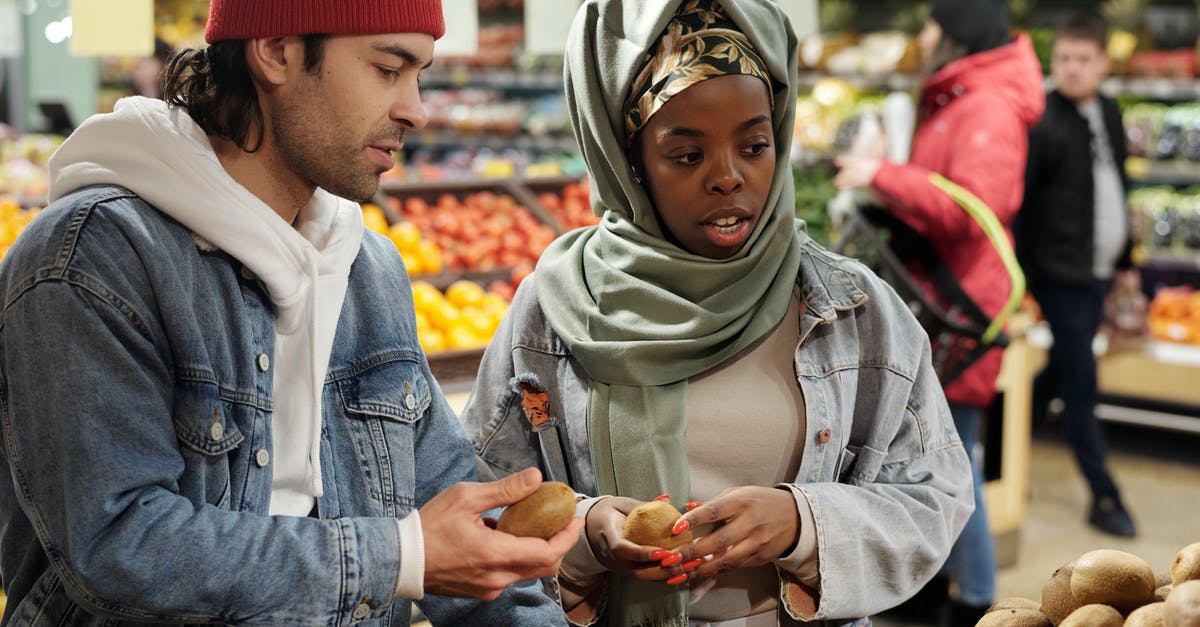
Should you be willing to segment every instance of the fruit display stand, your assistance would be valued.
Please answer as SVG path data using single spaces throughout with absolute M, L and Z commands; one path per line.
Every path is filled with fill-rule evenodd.
M 1200 387 L 1196 383 L 1200 378 L 1200 346 L 1181 344 L 1152 339 L 1138 348 L 1107 353 L 1098 359 L 1098 384 L 1103 402 L 1096 407 L 1097 417 L 1107 420 L 1200 434 L 1200 418 L 1195 414 L 1200 405 Z
M 391 227 L 407 222 L 418 225 L 423 237 L 431 239 L 445 252 L 445 262 L 437 272 L 413 275 L 415 291 L 417 282 L 426 283 L 439 290 L 453 289 L 455 283 L 470 281 L 510 300 L 517 284 L 529 273 L 541 252 L 554 238 L 565 230 L 556 214 L 544 208 L 539 200 L 563 204 L 564 199 L 575 199 L 587 193 L 577 176 L 552 178 L 406 182 L 387 180 L 382 184 L 377 202 Z M 426 346 L 432 371 L 442 386 L 452 391 L 471 386 L 488 339 L 477 335 L 474 343 L 450 342 L 447 347 Z
M 1030 456 L 1032 382 L 1034 376 L 1045 364 L 1045 350 L 1030 342 L 1029 331 L 1034 328 L 1031 314 L 1023 311 L 1013 317 L 1006 331 L 1010 337 L 1010 344 L 1004 351 L 1001 369 L 996 385 L 1000 401 L 995 406 L 998 413 L 990 414 L 989 420 L 999 419 L 999 442 L 989 442 L 986 454 L 999 453 L 999 476 L 986 482 L 983 491 L 988 510 L 989 526 L 995 539 L 997 561 L 1003 567 L 1015 563 L 1018 550 L 1020 528 L 1025 517 L 1027 505 Z M 988 429 L 988 437 L 993 437 L 998 430 Z M 994 465 L 985 461 L 985 468 Z

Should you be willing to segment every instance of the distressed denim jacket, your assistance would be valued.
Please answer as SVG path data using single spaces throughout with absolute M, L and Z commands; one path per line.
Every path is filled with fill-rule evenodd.
M 790 617 L 827 625 L 860 624 L 855 620 L 894 606 L 912 594 L 938 571 L 973 507 L 971 472 L 937 378 L 930 365 L 929 339 L 894 291 L 860 264 L 828 252 L 808 240 L 797 279 L 803 308 L 794 364 L 806 408 L 806 443 L 796 485 L 807 497 L 815 519 L 820 578 L 819 591 L 802 585 L 781 571 L 780 601 Z M 547 479 L 565 482 L 582 494 L 597 496 L 588 444 L 587 397 L 590 378 L 547 323 L 538 302 L 533 276 L 521 285 L 510 311 L 484 357 L 470 401 L 461 417 L 477 451 L 481 478 L 505 476 L 529 466 L 539 466 Z M 548 396 L 548 416 L 522 407 L 523 391 L 531 385 Z M 738 394 L 729 394 L 730 420 L 741 419 Z
M 92 186 L 54 203 L 35 220 L 0 266 L 0 422 L 3 438 L 0 484 L 0 567 L 9 599 L 4 622 L 24 626 L 208 623 L 272 625 L 407 625 L 412 601 L 394 598 L 401 555 L 396 521 L 455 482 L 475 479 L 475 461 L 469 442 L 431 373 L 417 340 L 410 286 L 394 245 L 369 233 L 351 269 L 324 390 L 320 457 L 325 486 L 314 517 L 268 516 L 272 463 L 272 359 L 275 331 L 270 299 L 259 281 L 226 253 L 200 251 L 188 230 L 124 189 Z M 537 582 L 526 582 L 489 603 L 427 595 L 418 604 L 437 625 L 563 625 L 566 618 Z

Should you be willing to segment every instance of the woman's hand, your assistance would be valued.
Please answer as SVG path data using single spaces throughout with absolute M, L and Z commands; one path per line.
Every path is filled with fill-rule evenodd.
M 840 189 L 870 188 L 872 184 L 876 174 L 882 165 L 882 160 L 878 158 L 843 155 L 836 158 L 834 164 L 841 169 L 833 180 L 834 185 Z
M 671 576 L 671 572 L 662 566 L 659 562 L 678 565 L 681 560 L 679 553 L 665 550 L 658 547 L 648 547 L 636 544 L 626 539 L 623 533 L 625 521 L 629 513 L 643 502 L 631 498 L 612 496 L 600 500 L 591 507 L 586 518 L 586 536 L 594 554 L 602 565 L 610 571 L 643 580 L 654 581 L 666 579 Z
M 709 525 L 715 525 L 711 531 L 693 542 L 678 549 L 682 556 L 683 567 L 671 570 L 669 583 L 681 583 L 687 579 L 716 575 L 721 572 L 768 564 L 790 552 L 796 544 L 799 533 L 799 516 L 796 501 L 791 491 L 777 488 L 745 486 L 727 490 L 714 499 L 693 509 L 682 516 L 673 530 L 677 533 Z

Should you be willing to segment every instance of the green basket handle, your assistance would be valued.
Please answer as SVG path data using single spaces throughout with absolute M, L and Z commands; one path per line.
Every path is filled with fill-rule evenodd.
M 1008 318 L 1018 309 L 1024 296 L 1026 288 L 1026 281 L 1006 232 L 1003 226 L 989 207 L 975 195 L 937 173 L 931 173 L 930 180 L 932 184 L 955 200 L 981 227 L 993 246 L 999 254 L 1011 281 L 1012 287 L 1008 300 L 986 329 L 981 340 L 986 344 L 992 343 L 999 334 Z

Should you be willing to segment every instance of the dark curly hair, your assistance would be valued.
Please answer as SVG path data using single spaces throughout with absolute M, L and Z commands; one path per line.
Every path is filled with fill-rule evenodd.
M 248 152 L 254 152 L 260 147 L 263 139 L 263 114 L 259 104 L 256 89 L 247 67 L 245 54 L 247 41 L 243 40 L 220 41 L 204 49 L 185 49 L 173 57 L 165 70 L 163 80 L 163 99 L 170 104 L 185 107 L 189 114 L 206 133 L 229 139 Z M 318 71 L 324 59 L 325 44 L 330 36 L 320 34 L 302 36 L 305 47 L 305 70 L 310 73 Z

